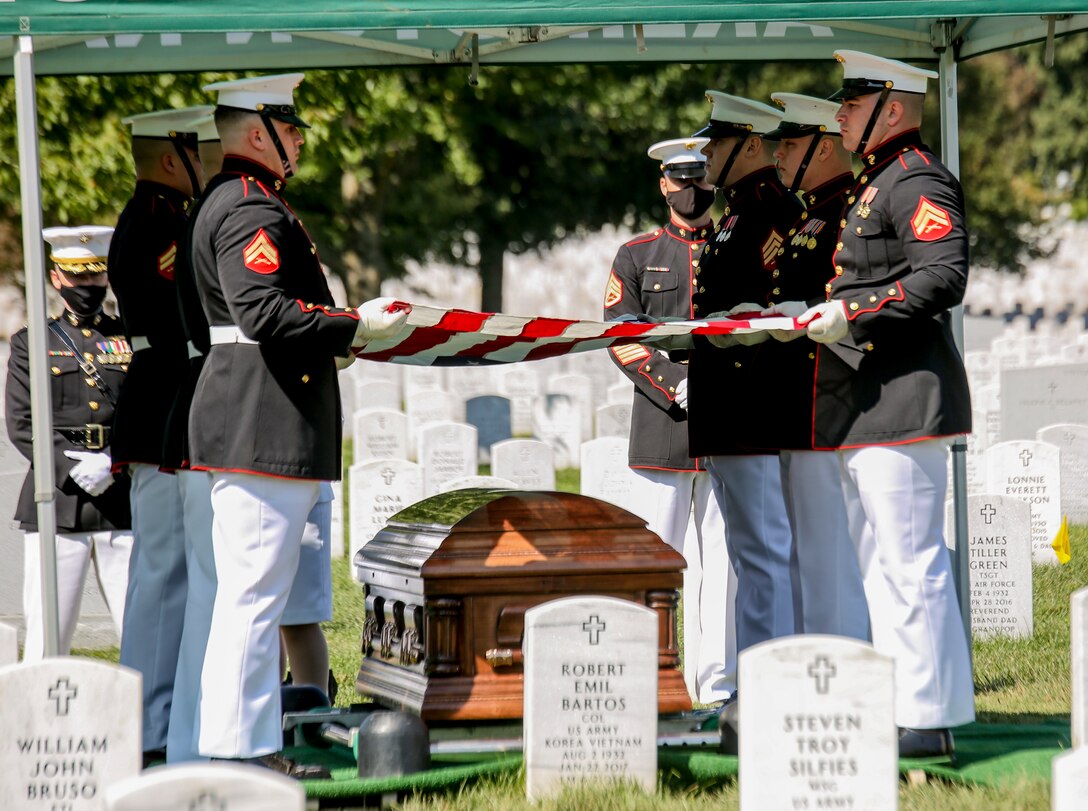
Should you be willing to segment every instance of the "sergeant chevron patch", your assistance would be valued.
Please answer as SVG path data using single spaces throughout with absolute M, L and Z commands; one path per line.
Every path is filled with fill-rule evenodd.
M 261 228 L 244 250 L 244 263 L 247 268 L 261 274 L 271 274 L 280 268 L 279 252 L 263 228 Z
M 784 237 L 773 229 L 761 249 L 762 253 L 763 263 L 765 269 L 772 269 L 775 264 L 778 250 L 783 243 Z
M 622 283 L 613 271 L 610 274 L 606 289 L 606 294 L 604 304 L 605 309 L 612 307 L 621 300 L 623 292 L 623 287 Z
M 919 204 L 911 220 L 912 229 L 916 238 L 922 241 L 937 241 L 950 233 L 952 229 L 951 217 L 946 210 L 928 200 L 925 196 L 920 196 Z
M 174 275 L 177 252 L 177 246 L 175 241 L 158 257 L 158 271 L 160 275 L 167 279 L 173 281 Z
M 639 344 L 631 344 L 614 347 L 611 350 L 619 362 L 625 366 L 648 357 L 651 354 L 648 348 Z

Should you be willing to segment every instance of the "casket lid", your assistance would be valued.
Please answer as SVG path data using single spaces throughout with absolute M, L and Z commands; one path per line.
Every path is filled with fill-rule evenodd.
M 573 493 L 495 489 L 467 489 L 443 493 L 423 500 L 389 517 L 386 526 L 355 555 L 357 568 L 414 570 L 425 577 L 441 577 L 480 572 L 517 574 L 578 573 L 590 568 L 617 571 L 679 571 L 685 566 L 683 557 L 646 528 L 646 521 L 609 502 Z

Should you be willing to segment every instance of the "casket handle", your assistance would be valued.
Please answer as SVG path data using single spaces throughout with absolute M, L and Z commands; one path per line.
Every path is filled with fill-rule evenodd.
M 489 665 L 494 669 L 502 667 L 510 667 L 523 664 L 523 655 L 521 649 L 501 648 L 495 648 L 486 650 L 485 658 Z

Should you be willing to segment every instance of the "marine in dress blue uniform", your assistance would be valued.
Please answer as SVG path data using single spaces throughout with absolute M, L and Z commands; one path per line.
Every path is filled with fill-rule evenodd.
M 685 556 L 684 591 L 685 681 L 693 699 L 707 704 L 731 698 L 736 682 L 736 647 L 733 611 L 736 583 L 725 548 L 725 527 L 709 476 L 698 461 L 689 456 L 686 417 L 687 361 L 672 361 L 667 354 L 638 344 L 611 349 L 611 358 L 634 384 L 629 456 L 630 465 L 643 482 L 638 499 L 650 529 Z M 670 208 L 670 221 L 660 228 L 629 241 L 617 251 L 606 287 L 604 313 L 606 319 L 635 315 L 692 318 L 691 295 L 699 280 L 696 274 L 703 246 L 712 230 L 711 208 L 715 189 L 705 181 L 704 137 L 662 141 L 650 147 L 647 154 L 661 166 L 660 189 Z M 694 511 L 693 532 L 689 533 L 689 519 Z
M 793 540 L 799 588 L 795 608 L 799 631 L 869 639 L 868 609 L 856 556 L 850 539 L 837 455 L 827 451 L 812 451 L 811 420 L 815 375 L 815 346 L 808 340 L 797 340 L 803 333 L 795 331 L 774 335 L 788 342 L 768 342 L 763 349 L 779 375 L 776 387 L 751 393 L 764 401 L 765 412 L 774 415 L 766 436 L 752 435 L 754 447 L 778 448 L 783 487 Z M 850 153 L 843 148 L 835 119 L 838 103 L 791 93 L 776 93 L 770 98 L 783 107 L 783 119 L 777 128 L 763 137 L 777 145 L 773 153 L 781 179 L 807 206 L 787 233 L 774 270 L 777 291 L 771 300 L 772 307 L 779 302 L 822 302 L 837 239 L 838 223 L 854 180 Z
M 752 449 L 746 437 L 769 418 L 747 399 L 749 392 L 776 385 L 778 372 L 760 359 L 765 345 L 743 345 L 766 337 L 759 335 L 695 340 L 689 366 L 689 453 L 704 458 L 726 521 L 729 559 L 737 576 L 736 633 L 738 651 L 767 640 L 795 632 L 793 589 L 790 573 L 791 538 L 782 491 L 777 454 Z M 724 192 L 726 207 L 700 258 L 693 295 L 692 313 L 700 319 L 718 313 L 762 310 L 778 292 L 774 273 L 780 247 L 801 211 L 801 204 L 780 182 L 762 134 L 777 127 L 782 112 L 763 104 L 708 90 L 713 106 L 709 124 L 695 135 L 712 139 L 703 150 L 707 158 L 707 177 Z
M 186 228 L 188 207 L 202 180 L 194 133 L 181 128 L 207 107 L 153 112 L 123 119 L 132 127 L 132 152 L 136 169 L 136 187 L 119 218 L 109 253 L 109 278 L 134 357 L 118 399 L 112 454 L 115 469 L 128 468 L 132 479 L 131 500 L 134 541 L 120 661 L 143 674 L 143 743 L 146 763 L 162 757 L 167 743 L 167 730 L 184 613 L 186 578 L 182 504 L 176 477 L 161 470 L 167 418 L 188 363 L 185 335 L 177 311 L 175 274 Z
M 213 545 L 218 584 L 201 682 L 198 752 L 213 758 L 255 760 L 298 776 L 306 776 L 274 754 L 281 748 L 278 629 L 298 563 L 307 518 L 319 500 L 322 483 L 340 478 L 341 421 L 336 358 L 350 359 L 352 347 L 397 332 L 407 314 L 389 311 L 390 300 L 374 300 L 357 309 L 335 307 L 321 270 L 316 247 L 283 196 L 287 179 L 295 170 L 303 141 L 292 95 L 301 73 L 217 83 L 204 89 L 218 91 L 216 122 L 225 153 L 222 171 L 209 184 L 191 229 L 192 267 L 210 332 L 210 349 L 193 396 L 189 425 L 192 468 L 212 473 Z
M 844 67 L 843 88 L 831 97 L 842 102 L 837 117 L 845 146 L 861 156 L 861 172 L 847 199 L 824 301 L 800 316 L 809 336 L 819 344 L 812 424 L 814 448 L 834 449 L 839 456 L 852 538 L 857 550 L 871 612 L 874 647 L 895 659 L 896 717 L 900 730 L 901 756 L 952 755 L 953 743 L 949 728 L 974 719 L 972 672 L 966 634 L 957 604 L 949 556 L 942 536 L 949 438 L 970 431 L 970 399 L 965 370 L 951 332 L 951 309 L 962 301 L 968 274 L 968 238 L 961 185 L 921 140 L 919 133 L 926 82 L 936 74 L 903 63 L 854 51 L 836 52 Z
M 91 561 L 117 632 L 121 636 L 132 539 L 129 503 L 129 481 L 126 473 L 113 474 L 109 457 L 115 399 L 131 357 L 119 320 L 102 312 L 101 304 L 106 291 L 106 259 L 112 226 L 48 227 L 42 234 L 50 244 L 51 280 L 64 301 L 64 313 L 51 319 L 47 340 L 53 424 L 53 453 L 56 523 L 57 592 L 59 612 L 59 653 L 68 653 L 78 620 L 84 583 Z M 32 466 L 24 481 L 15 516 L 25 535 L 23 606 L 26 623 L 24 661 L 40 660 L 44 654 L 39 538 Z M 25 327 L 12 335 L 5 393 L 5 411 L 8 434 L 14 446 L 33 464 L 29 346 Z

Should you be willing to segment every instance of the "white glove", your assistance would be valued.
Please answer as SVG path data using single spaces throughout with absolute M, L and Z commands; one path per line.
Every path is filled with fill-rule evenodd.
M 764 342 L 770 337 L 766 330 L 754 330 L 756 331 L 743 333 L 739 332 L 732 333 L 735 343 L 744 346 L 752 346 Z M 742 314 L 761 313 L 764 308 L 757 304 L 748 302 L 737 305 L 726 312 L 727 317 Z
M 65 457 L 78 461 L 68 475 L 79 487 L 92 496 L 98 496 L 102 494 L 115 482 L 111 470 L 111 459 L 108 454 L 99 452 L 73 451 L 64 451 Z
M 789 342 L 806 335 L 806 330 L 768 330 L 769 336 L 774 339 L 781 342 Z
M 355 362 L 356 358 L 354 354 L 351 354 L 346 357 L 338 356 L 334 357 L 335 365 L 338 372 L 348 368 Z
M 686 378 L 679 382 L 675 388 L 675 395 L 674 399 L 676 404 L 686 412 L 688 407 L 688 382 Z
M 738 344 L 745 346 L 752 346 L 763 342 L 767 340 L 771 337 L 768 330 L 755 330 L 751 332 L 734 332 L 733 336 Z
M 817 342 L 828 344 L 840 341 L 849 334 L 849 323 L 846 315 L 845 302 L 837 300 L 819 304 L 811 308 L 798 317 L 798 323 L 807 326 L 808 337 Z
M 354 347 L 363 346 L 371 340 L 390 338 L 399 332 L 407 318 L 409 310 L 405 308 L 390 312 L 390 307 L 396 300 L 391 297 L 382 297 L 367 301 L 358 307 L 359 319 L 355 337 L 352 343 Z
M 765 317 L 780 317 L 797 318 L 809 310 L 807 303 L 800 301 L 789 301 L 779 303 L 763 310 L 760 314 Z M 781 342 L 789 342 L 805 335 L 805 330 L 799 329 L 797 330 L 769 330 L 770 337 Z
M 764 308 L 758 304 L 747 302 L 735 306 L 727 311 L 726 311 L 725 315 L 729 317 L 740 314 L 746 314 L 761 313 Z
M 735 334 L 713 334 L 705 336 L 713 346 L 724 349 L 738 345 L 739 342 Z
M 776 304 L 762 310 L 760 314 L 765 317 L 780 316 L 792 318 L 797 318 L 807 311 L 809 308 L 806 302 L 800 301 L 788 301 Z

